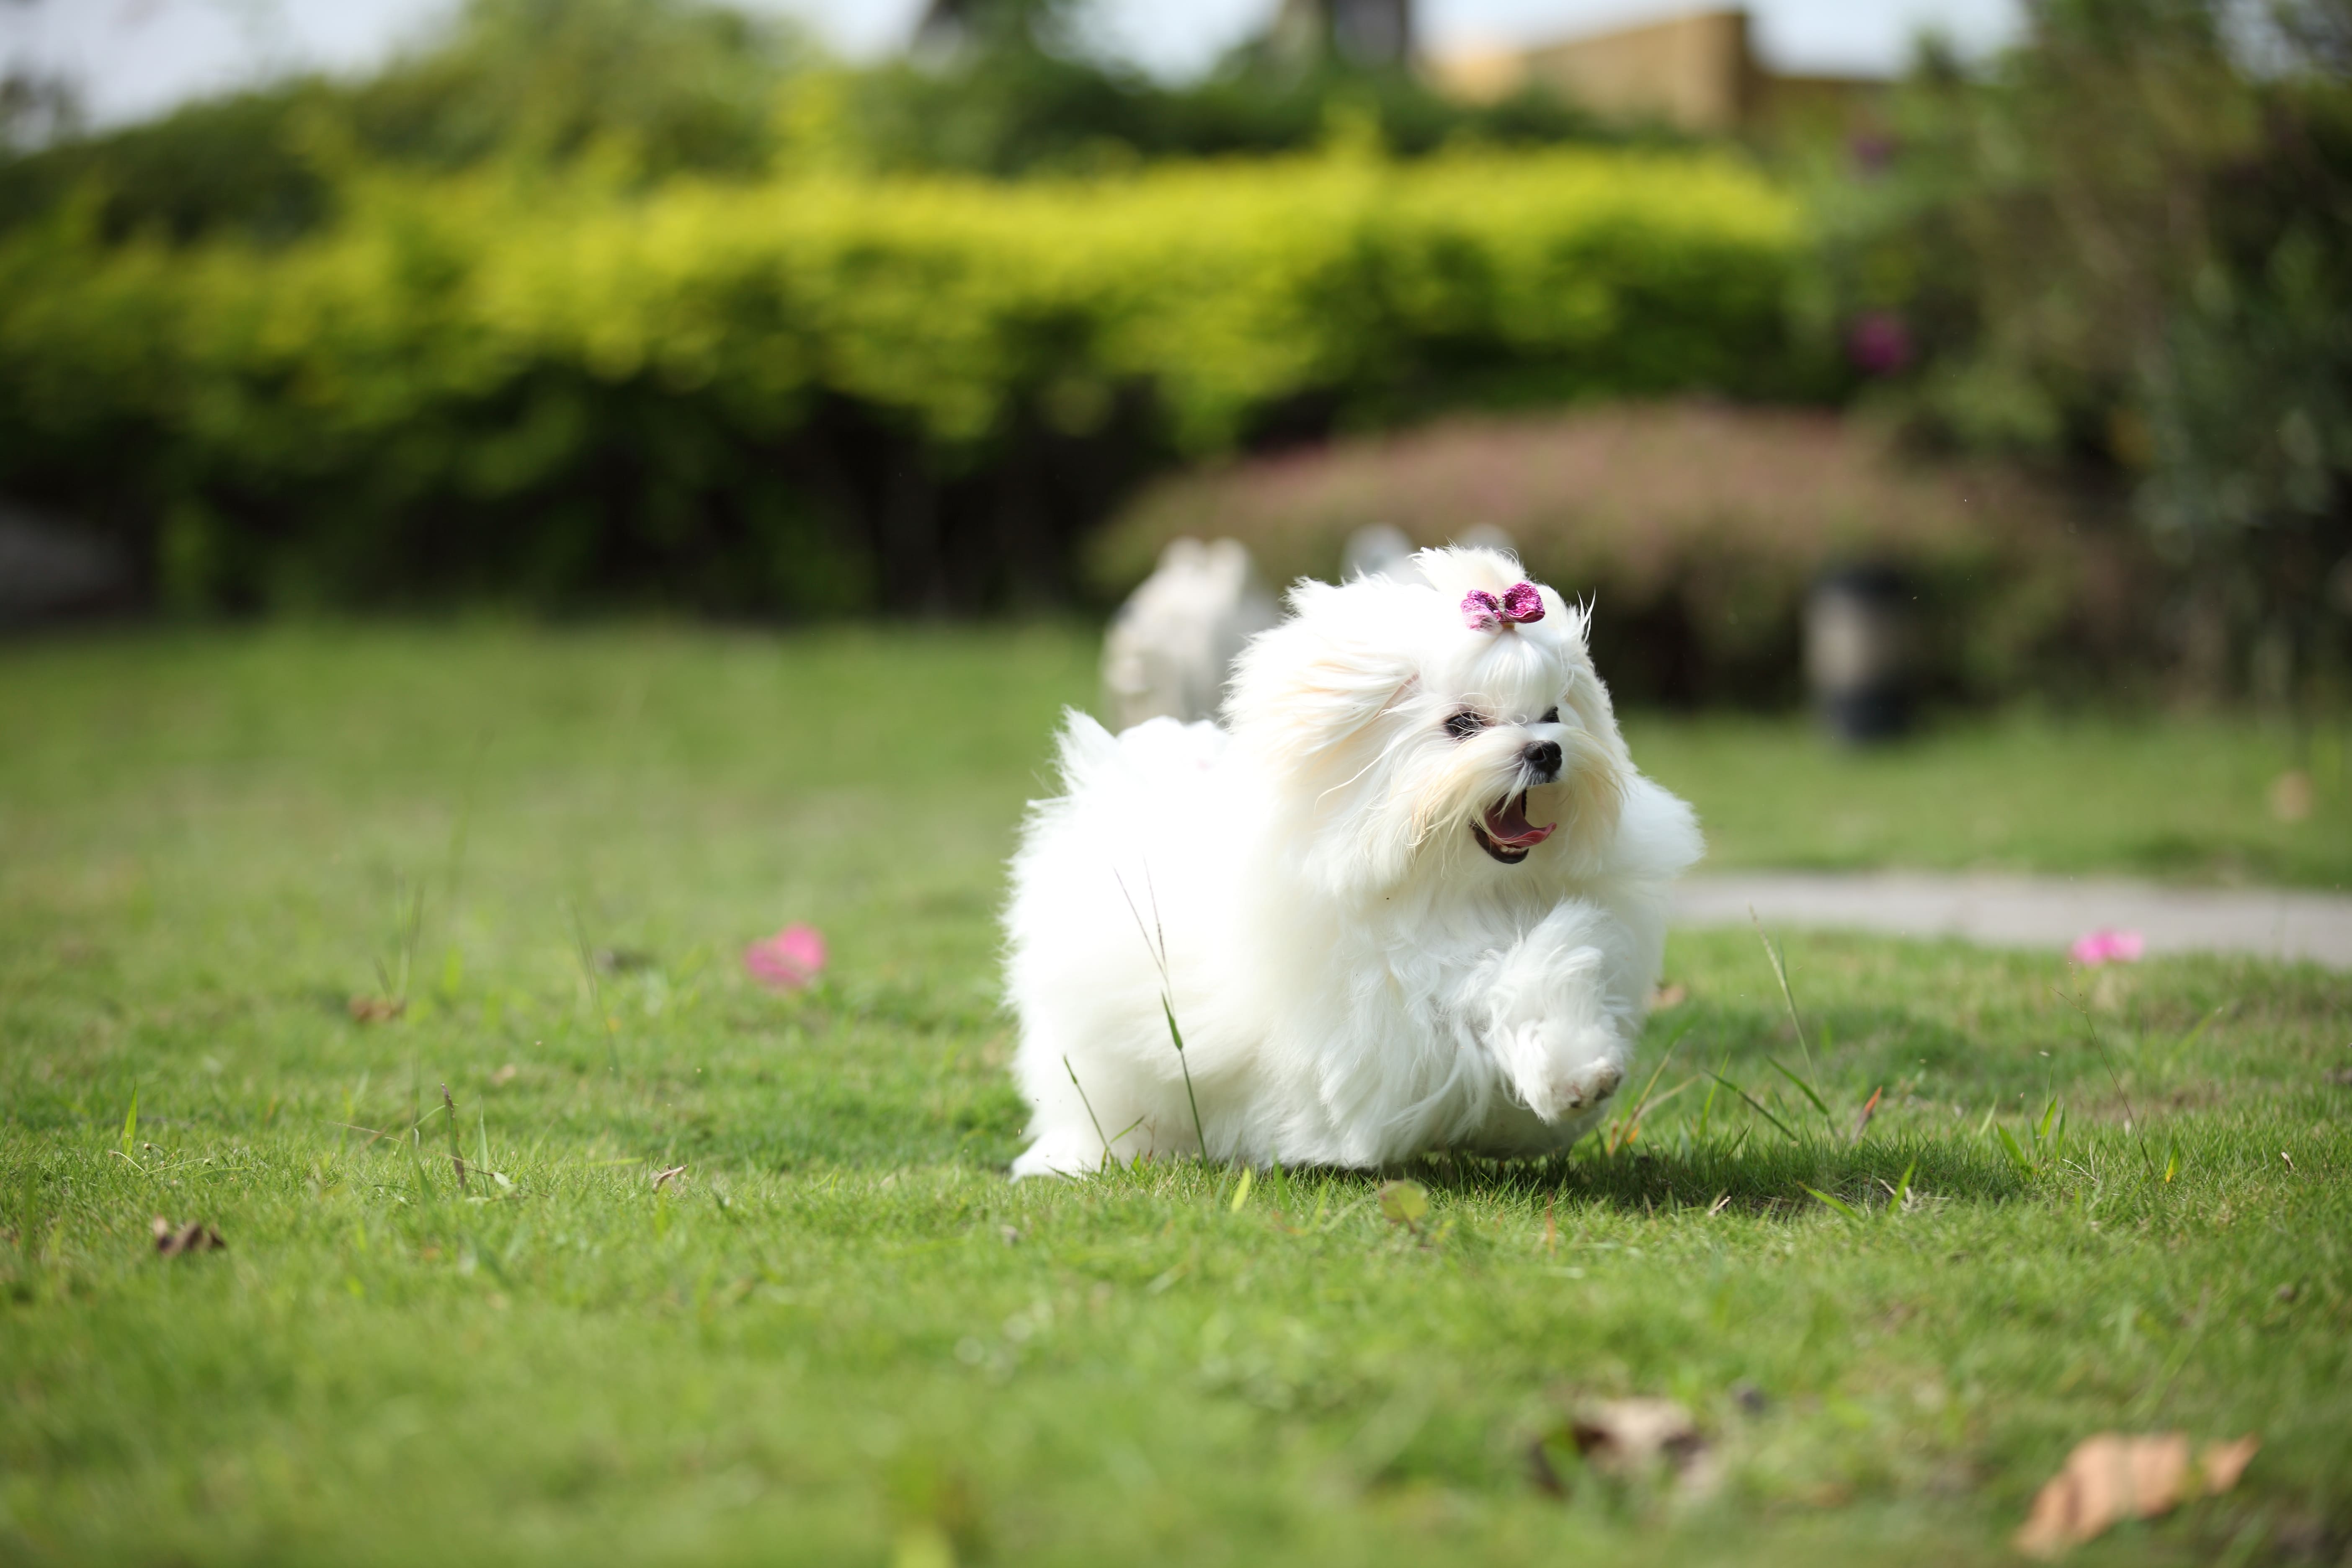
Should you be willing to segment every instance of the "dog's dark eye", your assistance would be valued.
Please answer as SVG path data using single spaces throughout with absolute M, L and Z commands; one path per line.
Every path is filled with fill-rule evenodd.
M 1444 722 L 1445 731 L 1456 740 L 1465 739 L 1486 726 L 1486 720 L 1474 711 L 1465 710 L 1452 715 Z
M 1545 711 L 1538 721 L 1545 723 L 1555 723 L 1559 721 L 1560 712 L 1555 705 Z

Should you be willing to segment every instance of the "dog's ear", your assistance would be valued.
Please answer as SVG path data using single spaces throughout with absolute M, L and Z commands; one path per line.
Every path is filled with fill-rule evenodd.
M 1228 729 L 1276 762 L 1305 763 L 1345 742 L 1380 714 L 1416 679 L 1406 630 L 1427 588 L 1362 581 L 1342 589 L 1307 580 L 1289 593 L 1290 618 L 1253 639 L 1237 661 L 1224 710 Z

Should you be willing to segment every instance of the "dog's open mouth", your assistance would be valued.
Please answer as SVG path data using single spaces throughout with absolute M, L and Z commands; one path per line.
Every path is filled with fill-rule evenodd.
M 1485 852 L 1502 864 L 1516 864 L 1524 860 L 1534 847 L 1546 839 L 1556 830 L 1557 823 L 1538 826 L 1531 825 L 1527 814 L 1527 793 L 1522 791 L 1487 809 L 1481 821 L 1471 824 L 1472 834 Z

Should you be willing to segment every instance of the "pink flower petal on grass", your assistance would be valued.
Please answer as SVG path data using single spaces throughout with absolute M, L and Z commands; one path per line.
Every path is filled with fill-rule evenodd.
M 800 989 L 813 983 L 822 972 L 828 958 L 824 939 L 813 926 L 795 922 L 771 937 L 750 944 L 742 953 L 747 973 L 762 984 L 783 990 Z
M 2070 954 L 2074 961 L 2085 966 L 2098 966 L 2111 962 L 2130 963 L 2138 961 L 2143 955 L 2145 945 L 2143 935 L 2137 931 L 2100 928 L 2084 935 L 2071 946 Z

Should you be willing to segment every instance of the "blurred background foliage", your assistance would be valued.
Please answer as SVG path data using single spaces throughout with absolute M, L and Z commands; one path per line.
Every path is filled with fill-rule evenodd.
M 1174 526 L 1247 533 L 1271 569 L 1331 571 L 1346 527 L 1381 521 L 1430 539 L 1485 521 L 1519 531 L 1533 561 L 1625 604 L 1662 699 L 1769 703 L 1791 692 L 1795 607 L 1812 572 L 1858 550 L 1901 558 L 1960 621 L 1939 679 L 1954 696 L 2134 682 L 2305 703 L 2341 696 L 2351 638 L 2352 0 L 2034 0 L 2021 43 L 1978 66 L 1930 47 L 1865 125 L 1716 142 L 1605 120 L 1534 88 L 1475 105 L 1444 96 L 1403 61 L 1261 41 L 1192 85 L 1159 84 L 1090 51 L 1081 0 L 943 3 L 900 60 L 845 67 L 787 28 L 697 0 L 471 0 L 439 43 L 362 80 L 298 80 L 0 159 L 0 489 L 122 541 L 152 602 L 189 611 L 488 601 L 548 608 L 630 605 L 761 616 L 1102 602 Z M 1377 437 L 1433 416 L 1517 411 L 1482 437 Z M 1753 480 L 1682 491 L 1667 479 L 1693 464 Z
M 2036 0 L 2027 42 L 1975 74 L 1930 48 L 1893 107 L 1893 133 L 1842 177 L 1815 177 L 1824 265 L 1813 319 L 1843 325 L 1853 357 L 1880 375 L 1863 401 L 1927 447 L 1996 454 L 2087 476 L 2128 502 L 2147 541 L 2172 568 L 2167 604 L 2152 605 L 2183 679 L 2210 696 L 2247 687 L 2283 702 L 2342 672 L 2352 620 L 2352 343 L 2345 309 L 2352 292 L 2352 7 L 2342 0 Z

